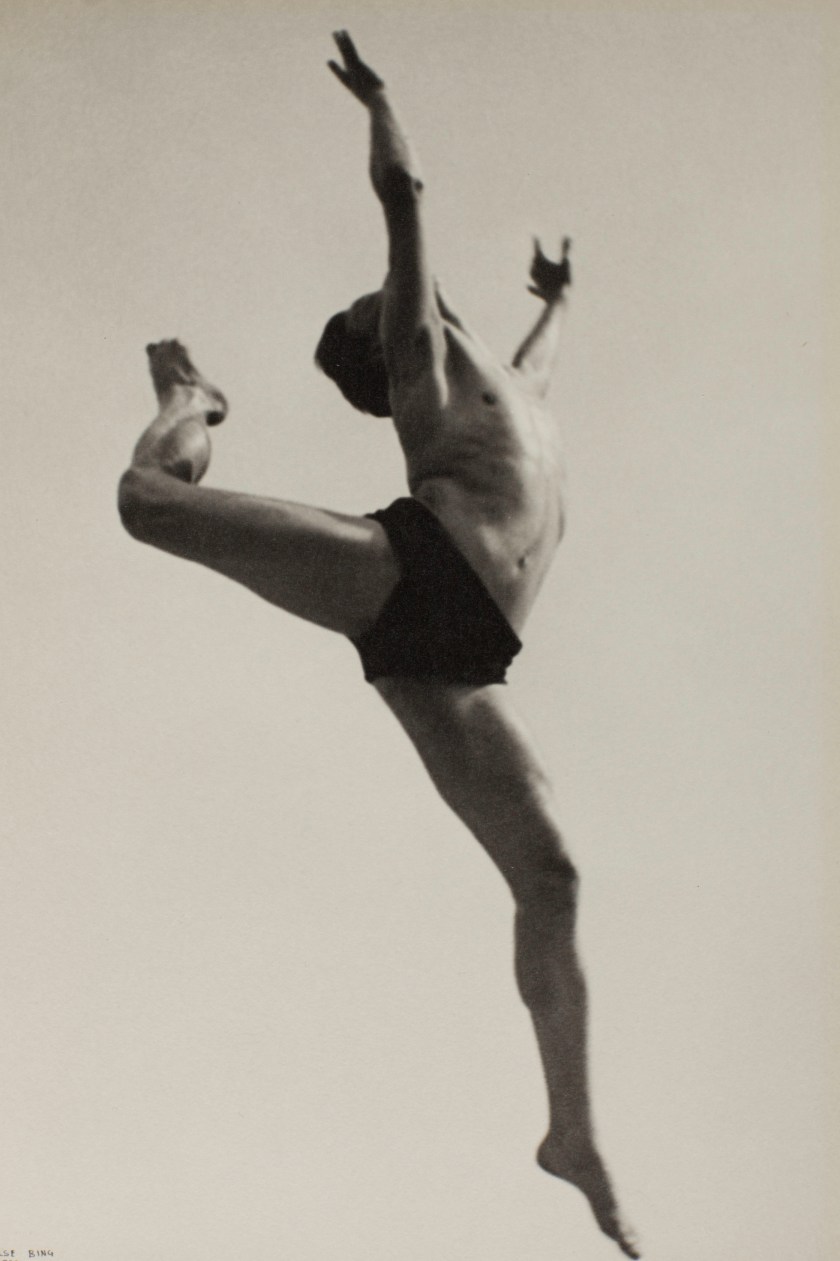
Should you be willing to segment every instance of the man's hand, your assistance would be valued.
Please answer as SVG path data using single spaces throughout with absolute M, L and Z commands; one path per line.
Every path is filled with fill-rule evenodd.
M 533 283 L 529 287 L 529 292 L 547 302 L 561 301 L 565 287 L 571 284 L 571 270 L 568 257 L 571 246 L 571 238 L 565 237 L 561 246 L 562 254 L 560 262 L 553 262 L 544 254 L 539 241 L 535 237 L 534 244 L 534 256 L 529 275 Z
M 368 106 L 374 98 L 384 87 L 382 79 L 360 59 L 352 40 L 346 31 L 338 31 L 333 36 L 344 61 L 343 67 L 333 60 L 328 61 L 329 67 L 346 88 L 364 105 Z

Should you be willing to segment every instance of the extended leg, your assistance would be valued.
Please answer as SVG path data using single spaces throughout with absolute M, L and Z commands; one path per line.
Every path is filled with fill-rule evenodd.
M 621 1221 L 617 1201 L 595 1141 L 588 1088 L 586 1037 L 586 990 L 574 944 L 577 875 L 565 851 L 555 816 L 550 787 L 528 739 L 496 688 L 452 687 L 399 679 L 380 680 L 376 686 L 412 740 L 441 795 L 483 845 L 511 888 L 515 901 L 516 974 L 519 990 L 532 1018 L 546 1078 L 550 1111 L 549 1130 L 537 1156 L 542 1168 L 576 1185 L 587 1196 L 599 1225 L 631 1258 L 639 1255 L 630 1233 Z
M 373 622 L 398 578 L 398 567 L 381 526 L 377 522 L 271 499 L 198 486 L 211 458 L 207 424 L 217 423 L 226 410 L 222 396 L 201 377 L 177 342 L 149 348 L 153 380 L 161 410 L 137 443 L 131 466 L 121 480 L 119 504 L 124 524 L 133 537 L 176 555 L 200 563 L 240 583 L 277 606 L 324 627 L 353 637 L 363 633 Z M 178 361 L 177 375 L 162 371 L 161 358 Z

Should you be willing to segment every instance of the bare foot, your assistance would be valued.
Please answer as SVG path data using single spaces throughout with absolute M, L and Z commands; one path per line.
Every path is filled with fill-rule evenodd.
M 632 1231 L 621 1222 L 618 1205 L 606 1170 L 600 1156 L 592 1146 L 573 1148 L 569 1143 L 553 1139 L 550 1134 L 543 1142 L 537 1152 L 537 1163 L 547 1172 L 573 1184 L 587 1197 L 600 1229 L 617 1243 L 622 1252 L 630 1258 L 640 1258 L 641 1254 Z
M 192 363 L 186 350 L 177 340 L 167 340 L 146 346 L 150 369 L 159 404 L 159 413 L 142 435 L 135 448 L 132 462 L 135 467 L 154 467 L 192 484 L 200 481 L 209 466 L 211 446 L 207 428 L 222 422 L 227 414 L 227 403 L 222 393 L 205 379 Z
M 172 339 L 150 344 L 146 347 L 153 384 L 162 410 L 170 411 L 174 405 L 182 415 L 203 415 L 208 425 L 216 425 L 223 421 L 227 413 L 227 402 L 220 390 L 210 384 L 194 366 L 185 347 L 178 340 Z

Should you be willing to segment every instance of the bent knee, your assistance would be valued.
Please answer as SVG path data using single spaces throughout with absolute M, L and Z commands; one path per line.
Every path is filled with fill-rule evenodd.
M 118 487 L 118 510 L 123 526 L 132 537 L 142 542 L 154 542 L 159 532 L 169 499 L 165 492 L 169 483 L 173 482 L 180 487 L 181 483 L 173 477 L 143 468 L 131 467 L 121 477 Z
M 148 518 L 147 505 L 147 497 L 144 491 L 142 474 L 136 468 L 129 468 L 121 477 L 118 486 L 117 507 L 123 526 L 132 537 L 142 539 Z

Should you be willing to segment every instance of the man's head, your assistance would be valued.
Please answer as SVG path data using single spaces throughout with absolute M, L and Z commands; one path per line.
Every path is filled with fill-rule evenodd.
M 347 309 L 334 315 L 326 324 L 315 352 L 315 362 L 338 387 L 348 402 L 362 412 L 381 417 L 391 416 L 387 371 L 379 333 L 381 292 L 361 297 Z

